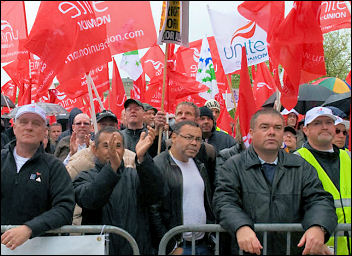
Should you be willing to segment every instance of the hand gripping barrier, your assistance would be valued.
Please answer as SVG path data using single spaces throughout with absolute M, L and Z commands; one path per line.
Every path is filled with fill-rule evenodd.
M 140 255 L 139 249 L 137 244 L 134 238 L 126 231 L 122 229 L 115 226 L 105 225 L 84 225 L 80 226 L 74 225 L 65 225 L 60 228 L 48 231 L 45 233 L 59 233 L 57 234 L 66 233 L 100 233 L 111 233 L 119 235 L 126 239 L 129 243 L 132 249 L 133 253 L 133 255 Z M 1 233 L 2 233 L 12 228 L 19 226 L 20 225 L 1 225 Z
M 168 231 L 162 238 L 160 242 L 159 247 L 158 255 L 166 255 L 166 248 L 167 244 L 172 237 L 180 233 L 186 232 L 216 232 L 215 244 L 215 255 L 219 255 L 219 232 L 227 232 L 218 224 L 205 224 L 203 225 L 184 225 L 175 227 Z M 291 232 L 305 231 L 300 223 L 286 224 L 264 224 L 260 224 L 254 224 L 255 231 L 260 232 L 264 232 L 263 239 L 263 255 L 267 255 L 267 232 L 271 232 L 275 231 L 282 232 L 287 232 L 286 253 L 288 255 L 290 255 L 291 240 Z M 333 235 L 334 235 L 336 242 L 339 231 L 347 231 L 351 233 L 351 224 L 338 224 Z M 192 233 L 192 255 L 196 254 L 195 253 L 195 238 L 194 233 Z M 337 243 L 335 242 L 334 251 L 336 255 Z M 239 254 L 243 256 L 243 252 L 244 251 L 240 250 Z

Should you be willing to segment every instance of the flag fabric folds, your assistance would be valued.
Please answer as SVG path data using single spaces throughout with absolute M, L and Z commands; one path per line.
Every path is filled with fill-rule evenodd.
M 351 15 L 346 5 L 345 1 L 322 1 L 321 6 L 321 10 L 320 19 L 321 29 L 323 33 L 327 33 L 333 31 L 346 28 L 351 28 Z
M 253 81 L 254 86 L 253 87 L 253 93 L 256 103 L 257 108 L 261 107 L 268 98 L 274 93 L 276 89 L 275 82 L 266 64 L 267 63 L 261 63 L 257 65 L 257 70 L 255 74 L 255 77 Z M 252 67 L 252 71 L 253 73 L 253 69 Z

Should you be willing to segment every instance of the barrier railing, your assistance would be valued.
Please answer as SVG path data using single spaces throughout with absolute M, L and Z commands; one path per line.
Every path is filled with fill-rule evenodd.
M 215 255 L 219 255 L 219 232 L 227 232 L 218 224 L 206 224 L 202 225 L 184 225 L 175 227 L 170 230 L 164 235 L 159 244 L 158 255 L 166 255 L 166 248 L 167 244 L 172 237 L 180 233 L 187 232 L 192 232 L 192 255 L 196 254 L 195 253 L 195 237 L 193 232 L 216 232 L 215 241 Z M 290 255 L 291 240 L 291 232 L 297 232 L 304 231 L 302 225 L 298 223 L 288 224 L 255 224 L 254 228 L 256 232 L 264 232 L 263 237 L 263 255 L 267 255 L 267 232 L 271 232 L 275 231 L 280 232 L 287 232 L 286 253 L 288 255 Z M 346 231 L 351 232 L 351 224 L 338 224 L 333 235 L 335 238 L 334 253 L 336 256 L 337 242 L 337 236 L 340 231 Z M 243 256 L 243 252 L 241 249 L 239 254 Z
M 64 233 L 82 233 L 83 235 L 86 233 L 99 233 L 103 234 L 106 233 L 110 233 L 122 236 L 124 238 L 128 241 L 132 249 L 133 253 L 133 255 L 140 255 L 139 249 L 137 244 L 134 238 L 126 231 L 122 229 L 115 226 L 105 225 L 83 225 L 79 226 L 75 225 L 65 225 L 60 228 L 48 231 L 45 233 L 55 233 L 59 234 Z M 19 226 L 17 225 L 1 225 L 1 231 L 2 233 L 10 229 Z

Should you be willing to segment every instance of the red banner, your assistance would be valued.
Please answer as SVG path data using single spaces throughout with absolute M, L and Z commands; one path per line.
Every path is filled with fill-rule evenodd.
M 141 59 L 141 63 L 143 68 L 143 70 L 148 76 L 151 79 L 156 76 L 161 76 L 163 73 L 165 55 L 163 51 L 161 49 L 159 45 L 158 45 L 151 47 Z
M 19 57 L 21 57 L 24 55 L 28 55 L 28 51 L 23 48 L 23 44 L 27 39 L 26 17 L 25 16 L 24 1 L 1 1 L 1 63 L 11 62 L 12 61 Z
M 321 5 L 320 22 L 322 33 L 326 33 L 337 30 L 345 28 L 351 28 L 351 16 L 346 5 L 345 1 L 322 1 Z
M 275 82 L 267 66 L 266 67 L 266 63 L 262 62 L 257 65 L 258 68 L 253 82 L 254 86 L 253 87 L 253 94 L 256 102 L 256 106 L 259 108 L 263 105 L 266 100 L 274 93 L 276 89 Z M 253 73 L 253 69 L 252 67 L 252 71 Z
M 63 82 L 86 73 L 95 68 L 110 61 L 111 55 L 109 47 L 106 41 L 106 25 L 95 22 L 97 19 L 95 13 L 96 5 L 88 1 L 42 1 L 39 8 L 36 18 L 25 47 L 36 55 L 40 57 L 50 70 L 57 74 L 65 68 L 65 72 L 61 73 L 59 82 Z M 81 24 L 91 24 L 84 26 Z
M 57 89 L 50 89 L 49 92 L 50 98 L 50 102 L 61 105 L 64 108 L 69 112 L 75 107 L 76 107 L 82 110 L 84 103 L 81 97 L 77 98 L 71 98 L 68 96 L 63 92 L 61 92 Z
M 7 83 L 2 86 L 1 87 L 1 93 L 5 95 L 15 104 L 16 98 L 17 87 L 15 83 L 11 80 L 10 79 Z

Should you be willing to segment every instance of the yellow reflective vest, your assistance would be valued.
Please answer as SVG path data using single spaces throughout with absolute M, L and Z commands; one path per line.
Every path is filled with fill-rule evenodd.
M 303 147 L 296 151 L 308 162 L 314 167 L 316 168 L 319 177 L 325 190 L 332 194 L 335 203 L 337 218 L 338 216 L 338 223 L 351 223 L 351 158 L 345 150 L 340 150 L 339 154 L 340 158 L 340 193 L 333 183 L 327 174 L 318 162 L 310 151 L 306 148 Z M 337 248 L 337 255 L 348 255 L 347 237 L 343 236 L 344 237 L 338 237 Z M 334 237 L 331 237 L 326 245 L 330 246 L 334 246 Z M 351 237 L 350 239 L 350 249 L 351 247 Z

